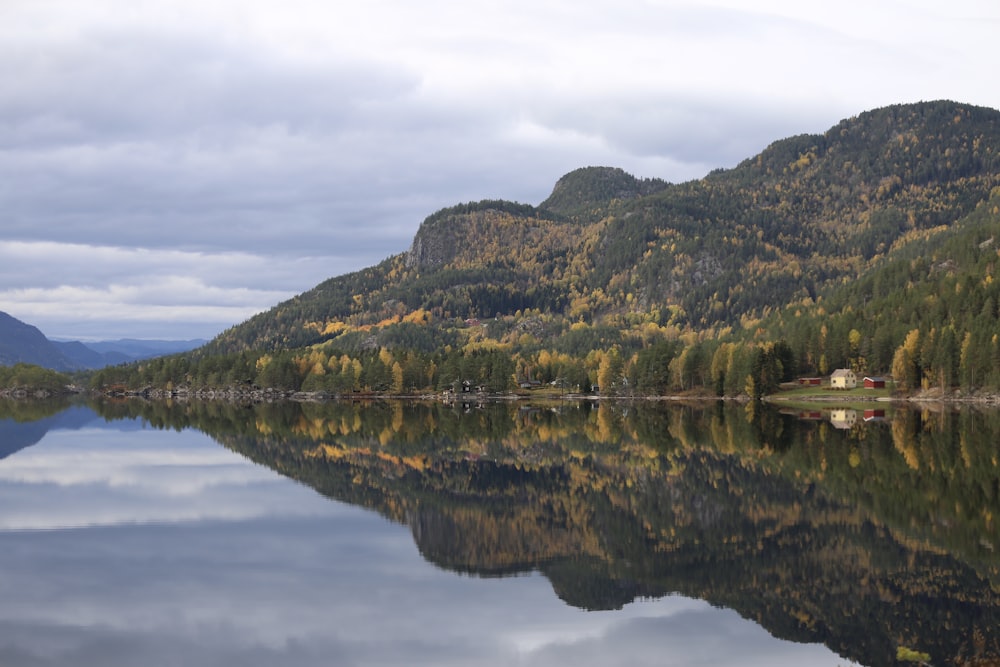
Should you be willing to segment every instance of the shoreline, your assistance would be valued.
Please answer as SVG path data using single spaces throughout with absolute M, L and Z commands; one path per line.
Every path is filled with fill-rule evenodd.
M 718 396 L 695 392 L 664 395 L 610 395 L 571 393 L 557 394 L 542 394 L 513 392 L 495 393 L 475 392 L 463 393 L 427 391 L 410 393 L 357 392 L 338 394 L 323 392 L 307 392 L 270 388 L 245 388 L 241 387 L 168 389 L 153 387 L 134 389 L 117 388 L 111 391 L 89 390 L 69 385 L 64 391 L 24 387 L 0 389 L 0 399 L 44 399 L 84 395 L 112 399 L 140 398 L 150 400 L 218 400 L 240 402 L 271 402 L 286 401 L 307 402 L 389 400 L 438 401 L 448 403 L 487 401 L 522 401 L 531 402 L 554 401 L 628 402 L 633 401 L 697 402 L 725 402 L 749 403 L 753 400 L 746 395 Z M 1000 407 L 1000 394 L 992 392 L 966 393 L 955 391 L 928 390 L 908 395 L 894 394 L 855 394 L 850 390 L 833 392 L 818 392 L 799 395 L 793 391 L 779 392 L 762 397 L 759 401 L 777 406 L 798 403 L 811 404 L 886 403 L 920 405 L 967 405 Z

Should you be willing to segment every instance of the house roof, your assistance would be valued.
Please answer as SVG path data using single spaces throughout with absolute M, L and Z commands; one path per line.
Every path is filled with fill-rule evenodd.
M 849 369 L 838 369 L 833 372 L 832 377 L 836 378 L 837 377 L 845 377 L 849 375 L 853 375 L 853 371 Z

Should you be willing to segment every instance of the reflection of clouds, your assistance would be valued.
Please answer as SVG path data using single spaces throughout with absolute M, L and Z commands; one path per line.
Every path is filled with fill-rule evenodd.
M 658 617 L 674 616 L 705 608 L 708 603 L 681 597 L 671 597 L 656 601 L 642 601 L 627 605 L 620 611 L 592 612 L 585 613 L 578 618 L 570 619 L 564 624 L 550 624 L 540 627 L 527 627 L 506 636 L 505 640 L 511 643 L 519 655 L 526 657 L 532 655 L 542 655 L 560 647 L 576 645 L 592 641 L 598 641 L 616 626 L 626 622 L 631 622 L 651 616 Z
M 616 620 L 607 624 L 602 635 L 554 641 L 521 656 L 521 664 L 527 666 L 573 665 L 577 667 L 598 666 L 611 664 L 672 666 L 719 665 L 842 665 L 848 662 L 834 656 L 825 647 L 777 641 L 757 625 L 741 618 L 734 611 L 714 608 L 705 603 L 688 602 L 687 609 L 664 614 L 659 602 L 649 604 L 648 615 Z
M 263 516 L 294 516 L 328 511 L 331 505 L 307 488 L 283 482 L 273 471 L 248 463 L 245 459 L 214 444 L 207 436 L 192 431 L 181 435 L 165 431 L 119 431 L 88 429 L 78 432 L 50 432 L 41 444 L 0 461 L 0 530 L 43 529 L 156 522 L 164 523 L 212 519 L 240 520 Z M 186 445 L 171 447 L 169 442 Z
M 522 665 L 537 667 L 564 665 L 719 665 L 844 664 L 824 649 L 773 641 L 760 629 L 733 613 L 680 597 L 629 604 L 622 611 L 584 612 L 561 603 L 541 575 L 502 579 L 460 577 L 428 566 L 419 557 L 406 530 L 357 509 L 347 508 L 336 517 L 170 526 L 124 526 L 23 534 L 18 551 L 0 551 L 0 566 L 10 582 L 0 604 L 0 665 L 234 665 Z
M 170 495 L 194 495 L 207 487 L 272 479 L 274 474 L 263 469 L 248 467 L 233 454 L 220 449 L 216 451 L 190 452 L 174 452 L 167 450 L 147 450 L 125 453 L 114 451 L 88 451 L 57 453 L 30 452 L 0 467 L 0 481 L 30 484 L 49 484 L 62 487 L 85 485 L 103 485 L 114 487 L 138 486 Z
M 680 596 L 631 604 L 619 611 L 585 612 L 563 604 L 540 574 L 505 579 L 464 577 L 432 567 L 421 559 L 408 530 L 366 510 L 334 502 L 218 447 L 202 434 L 147 431 L 129 433 L 93 430 L 74 434 L 49 434 L 39 446 L 18 453 L 0 465 L 0 576 L 0 665 L 7 667 L 166 665 L 366 665 L 503 666 L 714 664 L 723 665 L 844 664 L 825 649 L 772 641 L 763 630 L 731 613 Z

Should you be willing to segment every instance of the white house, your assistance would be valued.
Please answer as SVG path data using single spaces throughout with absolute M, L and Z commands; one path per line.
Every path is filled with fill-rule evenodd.
M 857 388 L 857 378 L 855 373 L 849 369 L 836 369 L 831 376 L 831 388 L 850 389 Z

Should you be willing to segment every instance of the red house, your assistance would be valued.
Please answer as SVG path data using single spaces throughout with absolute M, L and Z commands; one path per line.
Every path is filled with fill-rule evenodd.
M 881 377 L 865 377 L 863 381 L 863 386 L 866 388 L 873 388 L 880 389 L 885 388 L 885 379 Z

